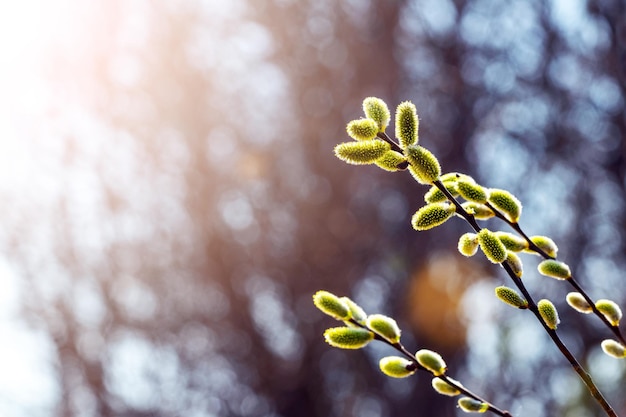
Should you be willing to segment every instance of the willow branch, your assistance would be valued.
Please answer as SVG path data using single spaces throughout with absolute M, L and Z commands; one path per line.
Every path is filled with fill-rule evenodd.
M 514 272 L 506 261 L 499 263 L 505 270 L 516 286 L 521 291 L 528 303 L 528 308 L 535 316 L 544 328 L 553 342 L 557 347 L 561 353 L 568 361 L 574 370 L 583 381 L 594 398 L 604 410 L 607 415 L 611 417 L 617 417 L 616 413 L 604 397 L 589 375 L 561 340 L 555 330 L 549 328 L 541 316 L 538 309 L 537 305 L 521 280 L 516 276 Z M 473 215 L 469 214 L 446 188 L 441 181 L 437 180 L 433 184 L 446 196 L 450 202 L 456 206 L 457 213 L 466 220 L 477 233 L 481 230 Z
M 580 293 L 591 308 L 594 314 L 603 322 L 605 326 L 609 328 L 622 345 L 626 346 L 626 339 L 621 332 L 620 328 L 610 323 L 608 319 L 597 308 L 594 301 L 591 298 L 572 275 L 571 277 L 567 279 L 570 285 Z M 556 259 L 556 257 L 551 256 L 536 245 L 524 232 L 520 227 L 519 223 L 511 221 L 488 202 L 485 204 L 494 212 L 495 216 L 504 221 L 526 240 L 529 245 L 529 249 L 535 252 L 545 259 Z
M 409 351 L 399 342 L 393 343 L 374 330 L 364 325 L 353 319 L 349 319 L 351 323 L 357 326 L 365 329 L 373 333 L 375 340 L 381 341 L 395 349 L 409 359 L 416 370 L 424 371 L 435 377 L 430 371 L 419 364 L 415 355 Z M 436 376 L 443 380 L 449 385 L 455 388 L 460 392 L 469 397 L 482 403 L 487 404 L 488 410 L 503 417 L 513 417 L 509 411 L 501 409 L 466 388 L 444 374 L 442 375 Z

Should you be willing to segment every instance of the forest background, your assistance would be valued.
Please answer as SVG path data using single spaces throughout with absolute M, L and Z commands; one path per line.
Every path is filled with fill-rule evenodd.
M 624 109 L 626 82 L 626 5 L 621 0 L 417 0 L 407 1 L 328 0 L 130 1 L 28 0 L 0 5 L 0 199 L 0 339 L 0 414 L 8 416 L 357 416 L 361 417 L 459 415 L 453 400 L 434 393 L 427 377 L 391 380 L 378 371 L 377 360 L 389 350 L 379 345 L 351 354 L 328 347 L 321 335 L 330 322 L 313 307 L 310 296 L 320 288 L 351 297 L 368 311 L 389 314 L 400 322 L 406 347 L 434 349 L 444 355 L 455 378 L 516 415 L 575 417 L 599 413 L 580 381 L 532 317 L 499 303 L 492 289 L 503 281 L 503 273 L 491 264 L 461 257 L 456 250 L 456 237 L 469 230 L 463 222 L 451 222 L 431 233 L 411 230 L 410 217 L 420 206 L 425 189 L 406 175 L 385 173 L 374 167 L 348 167 L 332 155 L 333 146 L 346 140 L 345 124 L 361 115 L 361 100 L 377 95 L 393 106 L 406 99 L 415 102 L 420 116 L 420 138 L 437 155 L 445 171 L 465 171 L 486 186 L 510 189 L 524 204 L 523 229 L 555 239 L 559 252 L 594 298 L 608 297 L 626 306 L 626 200 L 626 125 Z M 561 315 L 560 335 L 592 374 L 619 414 L 626 415 L 626 364 L 602 354 L 599 342 L 609 336 L 597 321 L 577 314 L 565 305 L 566 288 L 535 273 L 531 261 L 523 278 L 530 288 L 555 301 Z

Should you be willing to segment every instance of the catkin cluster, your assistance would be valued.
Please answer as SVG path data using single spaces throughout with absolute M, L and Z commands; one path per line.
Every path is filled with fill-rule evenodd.
M 519 224 L 522 213 L 522 203 L 510 192 L 504 189 L 484 187 L 468 174 L 456 172 L 443 173 L 439 161 L 429 150 L 419 144 L 419 119 L 415 105 L 407 101 L 400 103 L 395 112 L 395 139 L 385 133 L 391 118 L 387 105 L 379 98 L 369 97 L 363 101 L 364 117 L 347 123 L 346 131 L 353 141 L 341 143 L 335 147 L 335 155 L 346 163 L 357 165 L 375 165 L 387 171 L 408 171 L 419 184 L 431 186 L 424 194 L 424 205 L 416 210 L 411 219 L 412 227 L 418 231 L 430 230 L 442 225 L 454 217 L 462 217 L 473 230 L 460 236 L 457 247 L 462 256 L 471 257 L 480 251 L 491 263 L 502 265 L 518 290 L 502 285 L 495 288 L 495 296 L 504 303 L 518 309 L 531 311 L 541 323 L 557 346 L 562 345 L 556 332 L 560 319 L 555 303 L 547 299 L 533 300 L 522 279 L 524 272 L 521 254 L 533 254 L 542 257 L 536 269 L 541 275 L 569 283 L 577 290 L 569 293 L 564 301 L 575 310 L 585 314 L 595 313 L 613 333 L 615 338 L 602 340 L 601 347 L 605 353 L 616 358 L 626 358 L 626 342 L 619 328 L 622 313 L 617 303 L 608 299 L 592 301 L 575 280 L 569 266 L 557 258 L 558 248 L 554 241 L 545 235 L 526 236 Z M 484 412 L 489 410 L 503 416 L 511 416 L 472 393 L 456 381 L 446 376 L 447 367 L 443 359 L 435 352 L 423 348 L 412 355 L 400 343 L 400 330 L 395 320 L 380 314 L 368 315 L 348 297 L 339 298 L 326 291 L 320 291 L 314 295 L 314 304 L 325 313 L 344 323 L 344 327 L 330 328 L 324 334 L 326 341 L 333 346 L 348 349 L 362 348 L 373 340 L 380 340 L 398 349 L 404 355 L 384 357 L 380 362 L 381 371 L 392 377 L 401 378 L 409 376 L 420 370 L 429 372 L 433 375 L 432 386 L 438 393 L 451 396 L 467 394 L 458 401 L 459 408 L 467 412 Z M 500 220 L 516 233 L 483 227 L 478 223 L 496 218 Z M 592 393 L 597 389 L 587 377 L 582 367 L 568 359 Z M 612 416 L 610 406 L 602 404 L 608 414 Z M 571 357 L 570 353 L 562 351 L 567 358 Z

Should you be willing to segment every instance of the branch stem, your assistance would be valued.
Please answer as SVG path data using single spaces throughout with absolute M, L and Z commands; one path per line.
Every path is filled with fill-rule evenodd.
M 429 370 L 420 365 L 415 355 L 410 352 L 399 342 L 395 343 L 391 342 L 374 330 L 360 323 L 353 319 L 349 319 L 351 323 L 368 330 L 374 334 L 374 338 L 394 348 L 410 360 L 417 370 L 425 371 L 435 377 L 435 375 Z M 488 410 L 502 417 L 513 417 L 508 410 L 502 410 L 456 382 L 444 374 L 437 376 L 455 388 L 465 395 L 488 405 Z
M 562 341 L 555 330 L 547 326 L 540 314 L 537 305 L 526 288 L 521 279 L 516 276 L 508 263 L 504 262 L 501 265 L 507 272 L 518 288 L 522 293 L 528 302 L 528 308 L 537 318 L 561 353 L 568 361 L 574 370 L 579 376 L 587 387 L 591 394 L 604 410 L 608 417 L 618 417 L 616 413 L 604 397 L 590 376 Z
M 401 147 L 390 137 L 384 132 L 378 132 L 377 137 L 389 143 L 394 151 L 401 153 L 403 153 L 403 151 Z
M 567 281 L 576 291 L 580 293 L 591 308 L 593 312 L 611 331 L 622 345 L 626 347 L 626 339 L 618 326 L 615 326 L 609 322 L 607 318 L 596 308 L 595 303 L 587 293 L 574 278 L 572 275 Z M 485 205 L 492 210 L 496 216 L 505 222 L 526 240 L 529 245 L 529 248 L 541 256 L 545 259 L 555 259 L 557 258 L 549 255 L 535 244 L 524 232 L 517 222 L 512 222 L 489 203 Z
M 514 283 L 524 296 L 528 303 L 528 309 L 531 310 L 548 334 L 561 353 L 568 361 L 574 370 L 583 381 L 591 394 L 609 417 L 618 417 L 613 409 L 604 397 L 589 375 L 561 340 L 556 331 L 547 326 L 540 314 L 537 305 L 521 280 L 515 274 L 508 263 L 505 261 L 500 264 L 505 270 Z M 457 210 L 457 214 L 464 218 L 477 233 L 482 229 L 477 223 L 473 215 L 469 214 L 456 199 L 446 188 L 441 181 L 438 180 L 433 183 L 439 190 L 445 194 L 449 201 L 455 205 Z M 525 237 L 529 241 L 529 245 L 535 246 L 526 235 L 522 232 L 517 223 L 512 223 L 492 206 L 488 205 L 489 208 L 495 212 L 496 216 L 504 220 Z M 541 249 L 537 248 L 539 253 L 547 256 Z

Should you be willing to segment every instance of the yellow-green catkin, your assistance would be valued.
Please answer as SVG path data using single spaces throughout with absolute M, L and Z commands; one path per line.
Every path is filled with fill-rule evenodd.
M 563 262 L 558 261 L 556 260 L 548 259 L 543 261 L 538 264 L 538 269 L 539 273 L 545 276 L 553 278 L 560 280 L 565 280 L 571 278 L 571 272 L 569 266 Z
M 341 299 L 348 307 L 350 311 L 350 318 L 362 324 L 367 320 L 367 315 L 363 309 L 351 299 L 347 297 L 341 297 Z
M 379 362 L 379 366 L 381 370 L 385 375 L 396 378 L 404 378 L 409 376 L 415 373 L 417 369 L 413 362 L 410 361 L 405 358 L 396 356 L 390 356 L 382 358 Z
M 369 140 L 364 140 L 356 142 L 346 142 L 337 145 L 334 150 L 336 156 L 345 162 L 355 165 L 362 165 L 371 164 L 375 162 L 391 149 L 391 145 L 384 141 L 376 139 Z
M 484 204 L 487 200 L 487 193 L 485 189 L 481 186 L 477 184 L 472 180 L 466 179 L 459 179 L 457 182 L 457 188 L 460 195 L 462 197 L 466 200 L 480 204 Z
M 378 125 L 374 120 L 366 118 L 362 118 L 360 119 L 351 121 L 347 124 L 346 129 L 347 132 L 350 137 L 358 141 L 370 140 L 376 138 L 378 131 Z
M 523 274 L 523 264 L 520 258 L 515 253 L 511 251 L 507 251 L 506 263 L 507 263 L 513 273 L 516 277 L 521 278 Z
M 580 292 L 571 292 L 567 294 L 566 299 L 568 305 L 580 313 L 589 314 L 593 312 L 593 310 L 591 306 L 583 296 Z
M 469 179 L 470 181 L 474 181 L 472 177 L 466 174 L 460 173 L 461 172 L 456 172 L 452 171 L 454 172 L 447 172 L 449 173 L 442 174 L 441 179 L 442 182 L 450 181 L 454 181 L 455 182 L 462 179 Z
M 351 315 L 350 309 L 348 305 L 345 301 L 328 291 L 320 290 L 313 295 L 313 301 L 315 306 L 324 313 L 338 320 L 348 320 Z
M 553 303 L 546 299 L 541 299 L 537 304 L 538 311 L 544 322 L 550 329 L 555 330 L 557 327 L 560 321 L 556 308 Z
M 422 350 L 417 351 L 415 356 L 419 364 L 423 367 L 432 372 L 434 376 L 441 376 L 446 372 L 447 366 L 445 362 L 441 356 L 437 353 L 433 351 L 425 349 L 420 349 Z
M 418 145 L 410 145 L 405 150 L 405 155 L 410 164 L 409 170 L 413 176 L 420 184 L 431 185 L 437 180 L 438 180 L 441 173 L 441 167 L 436 157 L 430 151 L 423 147 Z
M 419 121 L 416 109 L 414 104 L 408 101 L 406 101 L 399 104 L 396 109 L 395 128 L 396 137 L 399 139 L 401 147 L 405 148 L 411 145 L 417 144 L 418 140 L 418 135 Z
M 345 349 L 359 349 L 364 347 L 374 338 L 374 334 L 369 330 L 358 327 L 336 327 L 327 329 L 324 333 L 324 337 L 327 343 L 334 347 Z
M 442 202 L 448 200 L 447 196 L 436 186 L 434 185 L 425 193 L 424 198 L 425 202 L 429 203 Z M 456 188 L 456 181 L 442 181 L 443 185 L 450 194 L 454 197 L 459 196 L 458 192 Z
M 493 263 L 501 263 L 507 259 L 507 251 L 503 243 L 498 238 L 495 233 L 487 229 L 483 228 L 478 234 L 478 238 L 479 244 L 483 252 L 489 260 Z
M 519 294 L 514 290 L 508 287 L 504 286 L 499 286 L 495 288 L 495 293 L 498 299 L 507 304 L 516 308 L 522 309 L 526 309 L 528 306 L 528 302 Z
M 496 235 L 508 250 L 511 251 L 518 252 L 528 248 L 528 242 L 524 239 L 514 234 L 506 232 L 500 231 L 496 231 Z
M 390 112 L 386 103 L 382 100 L 378 98 L 374 97 L 366 97 L 363 102 L 363 110 L 366 116 L 370 119 L 376 122 L 379 132 L 384 132 L 389 123 L 390 119 Z
M 458 245 L 458 249 L 461 254 L 467 257 L 473 256 L 477 251 L 479 244 L 477 234 L 473 233 L 465 233 L 459 238 Z
M 554 241 L 548 237 L 539 235 L 537 236 L 531 236 L 529 239 L 539 248 L 550 257 L 555 258 L 557 257 L 558 248 Z M 528 247 L 527 251 L 533 253 L 537 253 Z
M 384 315 L 380 314 L 372 314 L 368 316 L 366 323 L 367 327 L 378 334 L 383 337 L 387 340 L 392 343 L 398 343 L 400 339 L 401 331 L 397 323 L 394 319 Z
M 595 306 L 605 317 L 611 324 L 613 326 L 617 327 L 622 317 L 622 312 L 620 308 L 614 301 L 606 299 L 600 299 L 595 302 Z
M 615 340 L 611 339 L 607 339 L 601 342 L 601 346 L 604 353 L 615 358 L 621 359 L 622 358 L 626 358 L 626 348 L 620 343 Z
M 375 164 L 386 171 L 393 172 L 405 169 L 408 164 L 405 156 L 397 151 L 389 150 L 374 162 Z
M 431 203 L 442 202 L 447 200 L 447 198 L 443 192 L 438 188 L 436 186 L 432 186 L 424 195 L 424 201 L 427 203 Z
M 487 411 L 489 407 L 487 403 L 482 402 L 469 397 L 463 397 L 458 400 L 458 405 L 461 410 L 468 413 L 483 413 Z
M 464 210 L 469 214 L 473 215 L 475 219 L 480 220 L 486 220 L 490 218 L 495 216 L 494 212 L 489 208 L 485 205 L 472 202 L 465 202 L 461 204 Z
M 450 218 L 455 212 L 455 206 L 447 203 L 432 203 L 422 207 L 412 216 L 412 225 L 415 230 L 421 231 L 433 228 L 442 224 Z
M 434 377 L 431 382 L 433 389 L 440 394 L 448 396 L 456 396 L 462 392 L 455 387 L 449 384 L 440 377 Z M 453 379 L 448 377 L 448 381 L 449 380 L 457 385 L 462 387 L 462 385 L 457 381 Z
M 488 199 L 489 203 L 507 217 L 511 222 L 516 223 L 518 222 L 522 211 L 522 206 L 520 201 L 511 193 L 505 190 L 492 188 L 488 192 L 489 196 Z

